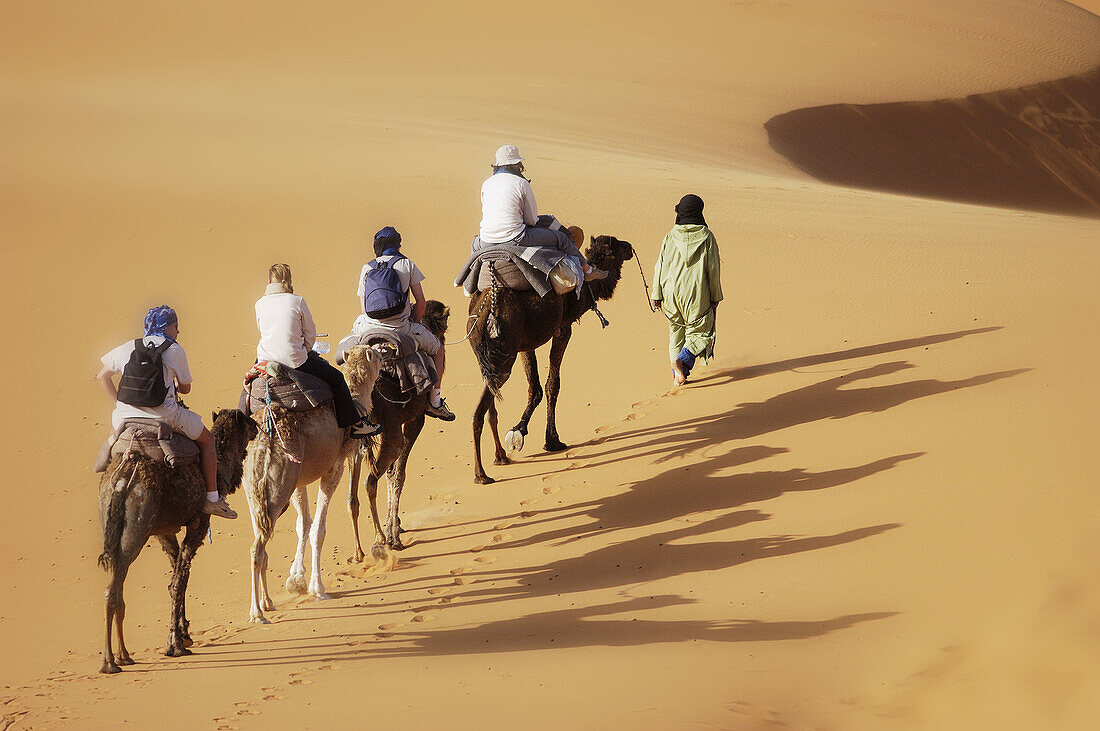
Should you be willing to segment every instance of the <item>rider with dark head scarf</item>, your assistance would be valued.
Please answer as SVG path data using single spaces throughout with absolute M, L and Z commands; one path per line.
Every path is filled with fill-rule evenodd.
M 655 306 L 662 310 L 670 323 L 670 355 L 675 382 L 680 385 L 688 378 L 697 358 L 710 359 L 713 355 L 715 336 L 715 314 L 718 304 L 723 298 L 720 279 L 720 261 L 717 243 L 703 216 L 704 202 L 698 195 L 688 194 L 675 206 L 676 223 L 664 238 L 655 268 L 652 298 Z

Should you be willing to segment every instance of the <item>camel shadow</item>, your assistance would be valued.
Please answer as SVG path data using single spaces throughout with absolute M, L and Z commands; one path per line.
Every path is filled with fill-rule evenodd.
M 749 439 L 804 424 L 827 419 L 843 419 L 863 413 L 879 413 L 911 401 L 987 384 L 1024 373 L 1031 369 L 1017 369 L 984 374 L 965 379 L 944 381 L 925 379 L 859 388 L 850 387 L 856 382 L 890 375 L 913 368 L 912 364 L 898 361 L 876 365 L 773 396 L 765 401 L 740 403 L 730 411 L 654 426 L 622 431 L 592 440 L 590 446 L 609 445 L 607 449 L 586 454 L 585 461 L 567 468 L 571 472 L 618 462 L 625 458 L 649 457 L 657 464 L 684 458 L 702 449 L 731 440 Z M 532 477 L 562 473 L 560 469 L 537 474 Z M 635 441 L 624 448 L 622 441 Z

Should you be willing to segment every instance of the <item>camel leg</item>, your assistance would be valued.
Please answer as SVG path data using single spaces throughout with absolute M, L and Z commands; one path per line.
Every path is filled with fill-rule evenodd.
M 295 594 L 307 594 L 307 582 L 305 577 L 304 556 L 311 529 L 311 521 L 308 503 L 308 494 L 305 486 L 299 485 L 293 493 L 292 500 L 297 512 L 296 530 L 298 537 L 298 541 L 295 554 L 286 583 L 286 591 Z
M 135 488 L 127 499 L 125 515 L 125 525 L 119 542 L 118 563 L 114 572 L 114 580 L 111 585 L 114 602 L 114 618 L 118 640 L 118 651 L 115 658 L 116 665 L 132 665 L 134 662 L 125 646 L 123 628 L 125 613 L 125 603 L 123 594 L 124 584 L 130 566 L 140 553 L 148 539 L 152 513 L 147 492 L 142 491 L 138 493 Z M 139 493 L 140 497 L 132 500 Z
M 169 586 L 170 600 L 173 606 L 169 629 L 170 635 L 169 648 L 175 644 L 174 637 L 179 636 L 182 647 L 188 647 L 193 644 L 189 636 L 182 603 L 177 613 L 174 594 L 179 563 L 180 547 L 175 535 L 158 536 L 158 541 L 169 558 L 173 573 Z
M 209 518 L 198 520 L 187 527 L 182 546 L 179 552 L 174 571 L 170 591 L 173 607 L 173 618 L 168 647 L 164 654 L 173 657 L 184 656 L 192 654 L 187 647 L 192 644 L 187 629 L 187 623 L 185 617 L 185 600 L 191 562 L 205 536 Z
M 402 550 L 406 548 L 400 538 L 400 522 L 399 503 L 405 480 L 407 463 L 413 446 L 423 428 L 426 419 L 422 414 L 403 426 L 404 445 L 401 453 L 388 472 L 388 510 L 386 535 L 388 545 L 395 550 Z
M 571 325 L 564 325 L 553 339 L 551 347 L 549 372 L 546 384 L 547 408 L 547 415 L 546 438 L 544 449 L 549 452 L 563 451 L 568 446 L 559 439 L 556 427 L 556 404 L 560 389 L 560 366 L 571 335 Z
M 488 386 L 486 386 L 479 401 L 472 418 L 474 453 L 474 483 L 479 484 L 490 484 L 495 481 L 485 473 L 482 462 L 480 441 L 483 429 L 485 416 L 494 398 Z
M 376 561 L 385 559 L 385 551 L 386 539 L 380 522 L 377 501 L 378 482 L 383 472 L 388 470 L 393 464 L 403 444 L 403 437 L 399 428 L 389 429 L 388 427 L 381 440 L 375 460 L 371 466 L 370 473 L 367 480 L 367 491 L 370 509 L 375 531 L 375 536 L 372 546 L 372 555 Z
M 363 455 L 357 448 L 351 458 L 351 468 L 350 472 L 348 505 L 351 516 L 355 541 L 355 552 L 351 560 L 355 563 L 361 563 L 364 557 L 359 530 L 359 514 L 360 504 L 358 494 Z
M 106 601 L 106 609 L 105 613 L 106 619 L 105 644 L 103 654 L 103 663 L 99 672 L 107 674 L 114 674 L 122 671 L 116 662 L 112 647 L 111 636 L 117 609 L 117 605 L 126 573 L 125 569 L 119 571 L 114 567 L 108 567 L 107 571 L 108 577 L 105 595 Z
M 495 399 L 490 401 L 488 411 L 488 421 L 490 429 L 494 442 L 495 451 L 494 465 L 504 465 L 511 464 L 511 460 L 508 457 L 499 437 L 498 418 L 498 413 Z
M 270 623 L 264 616 L 261 607 L 261 574 L 266 570 L 267 560 L 266 544 L 269 538 L 261 534 L 257 534 L 251 547 L 251 565 L 252 569 L 250 621 L 265 624 Z
M 320 568 L 320 559 L 326 533 L 327 512 L 333 495 L 338 485 L 343 472 L 343 459 L 338 458 L 334 463 L 330 472 L 321 479 L 318 493 L 316 513 L 312 526 L 310 537 L 312 557 L 311 574 L 309 586 L 309 593 L 318 599 L 329 599 L 322 582 Z
M 534 411 L 543 398 L 543 389 L 539 381 L 538 369 L 535 351 L 526 351 L 518 354 L 523 364 L 529 388 L 527 405 L 519 422 L 505 435 L 504 442 L 510 451 L 521 451 L 524 445 L 524 440 L 528 432 L 529 421 Z

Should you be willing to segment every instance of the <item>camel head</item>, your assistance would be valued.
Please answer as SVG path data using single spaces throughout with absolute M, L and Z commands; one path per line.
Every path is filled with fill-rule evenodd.
M 425 312 L 420 322 L 442 342 L 448 326 L 448 321 L 450 312 L 448 307 L 439 301 L 433 300 L 427 300 Z
M 590 285 L 596 299 L 609 299 L 613 294 L 621 275 L 622 263 L 634 258 L 634 251 L 632 246 L 629 242 L 620 240 L 612 236 L 601 235 L 591 237 L 591 244 L 584 253 L 588 262 L 597 267 L 608 271 L 609 275 L 606 279 L 594 282 Z
M 364 345 L 356 345 L 349 349 L 340 368 L 354 398 L 369 410 L 372 403 L 372 391 L 379 375 L 382 364 L 382 356 L 371 347 Z
M 218 476 L 219 490 L 223 496 L 231 494 L 240 486 L 243 475 L 243 463 L 249 442 L 257 435 L 259 428 L 253 419 L 236 409 L 223 409 L 213 414 L 213 426 L 211 431 L 215 441 L 216 452 L 218 459 Z

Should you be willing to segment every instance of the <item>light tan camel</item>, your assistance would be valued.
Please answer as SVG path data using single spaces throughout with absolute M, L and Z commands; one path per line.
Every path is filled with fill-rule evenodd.
M 268 624 L 263 612 L 275 609 L 265 580 L 268 563 L 267 544 L 272 536 L 276 520 L 285 511 L 292 496 L 298 512 L 297 528 L 298 544 L 286 586 L 289 592 L 301 594 L 309 593 L 319 599 L 328 599 L 320 574 L 320 557 L 325 535 L 325 523 L 330 500 L 342 475 L 345 460 L 357 449 L 360 440 L 347 437 L 347 430 L 338 427 L 333 409 L 327 405 L 306 411 L 290 413 L 276 407 L 277 434 L 269 435 L 262 429 L 249 446 L 244 465 L 244 484 L 255 536 L 251 551 L 252 572 L 250 621 Z M 371 404 L 371 393 L 380 368 L 380 357 L 369 348 L 358 346 L 350 350 L 342 370 L 354 398 L 362 405 Z M 320 479 L 315 519 L 311 522 L 306 486 Z M 312 556 L 310 580 L 306 584 L 304 562 L 307 537 L 311 545 Z

